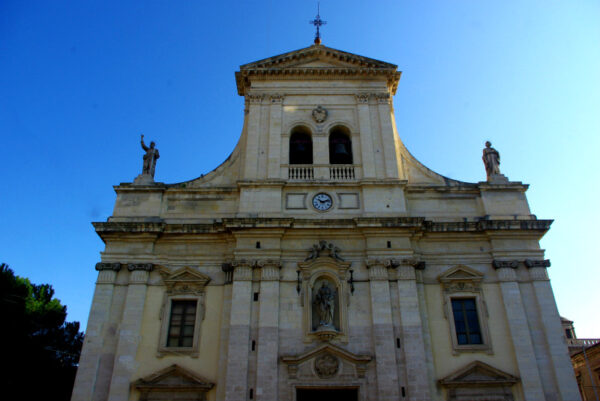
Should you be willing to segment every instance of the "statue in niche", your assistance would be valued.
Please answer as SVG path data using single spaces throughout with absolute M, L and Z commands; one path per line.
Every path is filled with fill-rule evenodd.
M 500 161 L 500 156 L 498 151 L 492 147 L 490 141 L 486 141 L 485 146 L 487 147 L 483 149 L 483 154 L 482 158 L 485 167 L 488 180 L 493 176 L 501 175 L 499 167 Z
M 141 138 L 141 145 L 144 151 L 146 152 L 143 157 L 143 168 L 142 173 L 150 176 L 154 178 L 156 162 L 159 157 L 160 157 L 158 149 L 155 148 L 155 142 L 151 142 L 149 147 L 145 145 L 144 140 L 144 136 L 142 133 Z
M 321 286 L 315 295 L 313 304 L 318 315 L 319 321 L 318 328 L 334 328 L 335 293 L 335 290 L 331 288 L 327 281 L 323 281 Z

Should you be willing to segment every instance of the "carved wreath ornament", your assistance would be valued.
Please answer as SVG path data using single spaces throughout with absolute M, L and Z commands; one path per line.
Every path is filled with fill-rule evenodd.
M 328 114 L 328 111 L 320 105 L 319 104 L 312 112 L 312 116 L 315 121 L 315 122 L 320 123 L 324 122 L 327 118 Z
M 333 355 L 327 353 L 318 357 L 314 361 L 314 368 L 317 375 L 321 378 L 328 378 L 334 376 L 338 372 L 339 366 L 339 362 L 338 358 Z

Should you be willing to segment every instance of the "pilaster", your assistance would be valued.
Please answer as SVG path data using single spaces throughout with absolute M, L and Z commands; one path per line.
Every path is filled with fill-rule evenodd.
M 525 264 L 528 269 L 539 308 L 542 325 L 549 349 L 549 353 L 554 367 L 555 378 L 561 401 L 573 400 L 577 399 L 579 393 L 563 332 L 559 314 L 556 306 L 556 302 L 550 284 L 546 269 L 550 264 L 550 260 L 526 260 Z
M 229 346 L 227 356 L 227 368 L 225 386 L 225 399 L 228 401 L 245 401 L 247 397 L 248 385 L 248 361 L 250 330 L 252 283 L 252 266 L 250 262 L 241 260 L 232 263 L 233 270 L 232 299 L 229 329 Z
M 259 301 L 258 344 L 256 390 L 256 399 L 260 401 L 263 400 L 273 400 L 277 399 L 278 389 L 278 343 L 279 337 L 278 333 L 279 319 L 279 283 L 280 265 L 279 261 L 267 261 L 257 263 L 261 270 L 261 277 Z
M 373 144 L 370 113 L 369 108 L 369 94 L 356 94 L 358 113 L 358 119 L 360 134 L 362 157 L 363 178 L 375 178 L 376 174 L 375 169 L 375 165 L 373 149 Z
M 527 319 L 515 270 L 518 265 L 518 261 L 498 261 L 494 260 L 493 265 L 496 270 L 500 283 L 501 292 L 518 367 L 521 379 L 525 401 L 540 401 L 545 400 L 543 389 Z
M 265 95 L 259 95 L 249 94 L 245 96 L 249 108 L 247 133 L 245 155 L 246 153 L 244 175 L 244 179 L 254 179 L 258 178 L 259 145 L 261 111 L 261 105 Z
M 129 393 L 132 376 L 138 366 L 135 358 L 140 340 L 140 332 L 141 328 L 149 275 L 153 268 L 153 265 L 148 263 L 130 263 L 126 266 L 129 271 L 129 282 L 122 319 L 119 328 L 119 334 L 113 372 L 109 392 L 108 400 L 113 401 L 127 401 L 129 398 Z
M 372 333 L 374 342 L 378 392 L 378 399 L 383 400 L 392 400 L 399 399 L 399 393 L 397 363 L 394 347 L 394 333 L 391 309 L 391 299 L 389 286 L 387 266 L 380 260 L 377 259 L 367 260 L 367 267 L 369 270 L 369 279 L 371 303 L 372 327 Z
M 114 291 L 114 285 L 118 272 L 121 268 L 121 264 L 117 262 L 115 263 L 100 263 L 96 264 L 96 270 L 99 272 L 86 331 L 85 339 L 80 358 L 72 396 L 72 401 L 86 401 L 94 399 L 94 393 L 108 393 L 108 388 L 103 389 L 97 388 L 98 376 L 103 373 L 101 368 L 102 360 L 102 353 L 106 323 L 109 321 L 111 305 Z
M 431 395 L 429 382 L 434 379 L 427 375 L 428 370 L 425 346 L 423 338 L 423 327 L 419 302 L 419 295 L 417 290 L 416 275 L 415 269 L 423 269 L 425 263 L 410 259 L 392 262 L 397 268 L 397 282 L 399 298 L 399 305 L 402 333 L 402 347 L 407 369 L 407 399 L 411 401 L 430 400 Z
M 269 141 L 268 148 L 267 178 L 274 179 L 280 178 L 281 170 L 281 145 L 282 123 L 282 107 L 284 96 L 279 94 L 274 94 L 269 97 L 270 103 Z
M 383 93 L 381 94 L 376 94 L 375 97 L 378 103 L 378 111 L 380 123 L 380 132 L 383 149 L 382 148 L 385 165 L 385 178 L 399 178 L 399 172 L 397 156 L 396 142 L 394 136 L 394 131 L 393 122 L 391 118 L 391 96 L 387 93 Z

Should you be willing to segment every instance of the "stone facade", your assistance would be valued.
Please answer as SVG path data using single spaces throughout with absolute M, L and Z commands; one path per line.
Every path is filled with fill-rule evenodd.
M 200 399 L 237 401 L 254 400 L 292 400 L 327 390 L 332 397 L 353 394 L 360 400 L 525 400 L 572 401 L 579 397 L 547 271 L 548 264 L 538 243 L 552 222 L 538 219 L 530 211 L 525 195 L 528 186 L 492 172 L 487 181 L 471 184 L 443 177 L 423 166 L 406 150 L 396 130 L 392 102 L 401 76 L 394 65 L 318 45 L 241 66 L 236 78 L 239 95 L 246 97 L 242 135 L 231 156 L 211 173 L 184 183 L 162 184 L 150 179 L 116 186 L 117 198 L 112 217 L 93 226 L 105 243 L 76 384 L 72 400 Z M 309 137 L 313 163 L 290 163 L 290 152 L 305 150 Z M 195 307 L 186 317 L 189 344 L 179 329 L 176 308 Z M 463 334 L 462 314 L 471 322 Z M 299 129 L 308 136 L 294 137 Z M 346 162 L 334 162 L 341 154 Z

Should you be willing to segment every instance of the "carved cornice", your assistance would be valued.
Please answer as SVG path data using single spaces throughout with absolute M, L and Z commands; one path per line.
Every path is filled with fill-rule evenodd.
M 501 269 L 506 268 L 517 269 L 519 264 L 519 260 L 493 260 L 492 262 L 492 266 L 496 269 Z
M 551 266 L 550 260 L 549 259 L 541 260 L 536 260 L 528 259 L 524 261 L 525 266 L 528 268 L 546 268 Z
M 97 233 L 105 240 L 113 238 L 115 235 L 164 234 L 226 233 L 237 229 L 256 228 L 318 228 L 322 227 L 367 228 L 394 228 L 409 229 L 415 232 L 435 233 L 454 232 L 468 232 L 505 231 L 519 232 L 519 231 L 543 233 L 550 228 L 553 220 L 483 220 L 475 222 L 435 222 L 426 220 L 422 217 L 402 217 L 398 218 L 374 217 L 369 218 L 335 219 L 331 220 L 315 219 L 273 218 L 228 218 L 208 224 L 177 224 L 134 222 L 99 222 L 93 223 Z

